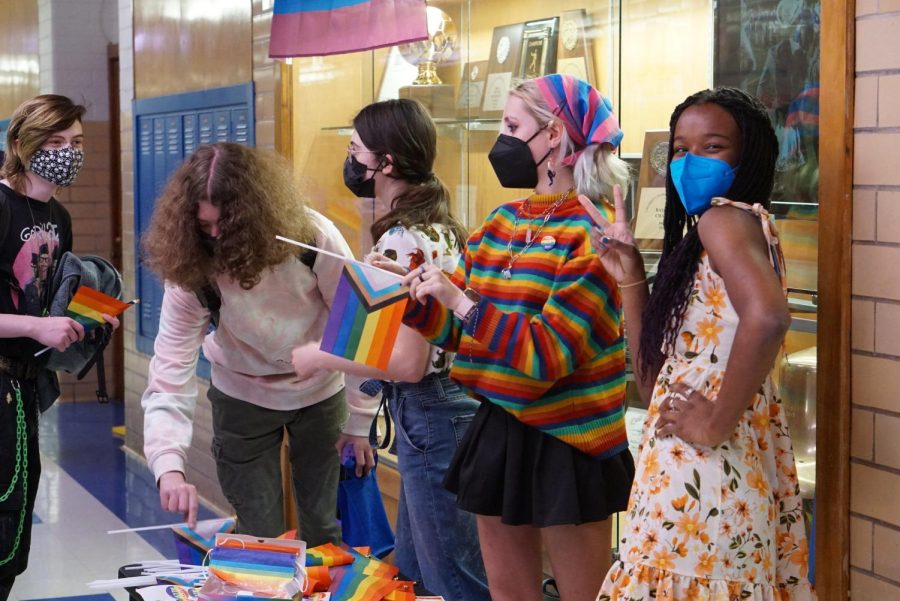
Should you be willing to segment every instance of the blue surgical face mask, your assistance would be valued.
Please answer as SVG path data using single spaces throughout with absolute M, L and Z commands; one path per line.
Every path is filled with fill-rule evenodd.
M 682 159 L 672 161 L 669 166 L 669 171 L 676 189 L 688 215 L 700 215 L 710 207 L 712 198 L 725 194 L 731 186 L 734 180 L 737 167 L 732 167 L 723 160 L 686 153 Z

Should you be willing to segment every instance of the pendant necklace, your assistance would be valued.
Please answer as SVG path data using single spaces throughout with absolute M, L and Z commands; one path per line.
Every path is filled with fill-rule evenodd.
M 503 278 L 509 280 L 512 276 L 512 269 L 514 264 L 534 243 L 538 238 L 541 232 L 558 207 L 565 201 L 574 190 L 574 188 L 570 188 L 569 190 L 561 194 L 555 202 L 538 217 L 543 219 L 535 232 L 532 236 L 531 226 L 531 222 L 529 221 L 525 237 L 525 244 L 523 248 L 514 255 L 512 251 L 512 244 L 516 237 L 520 217 L 522 210 L 527 204 L 530 209 L 530 203 L 528 198 L 517 209 L 514 222 L 514 229 L 507 245 L 507 251 L 509 258 L 507 266 L 501 270 Z

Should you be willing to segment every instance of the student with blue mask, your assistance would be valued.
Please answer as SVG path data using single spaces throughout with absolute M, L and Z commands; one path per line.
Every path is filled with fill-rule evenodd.
M 776 232 L 767 212 L 779 146 L 763 105 L 738 89 L 722 88 L 694 93 L 675 109 L 671 119 L 666 194 L 664 249 L 652 295 L 648 289 L 643 261 L 627 225 L 620 191 L 616 193 L 616 221 L 611 224 L 595 218 L 601 228 L 591 234 L 601 262 L 620 284 L 636 383 L 649 404 L 627 516 L 629 526 L 620 545 L 620 557 L 606 577 L 597 601 L 663 598 L 675 601 L 701 599 L 816 599 L 808 578 L 808 546 L 794 458 L 785 413 L 770 376 L 790 321 L 785 295 L 784 264 Z

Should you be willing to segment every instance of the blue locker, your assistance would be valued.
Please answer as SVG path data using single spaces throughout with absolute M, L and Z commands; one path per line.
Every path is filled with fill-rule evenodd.
M 154 339 L 157 333 L 162 297 L 162 286 L 154 274 L 140 262 L 140 237 L 151 220 L 155 201 L 172 172 L 201 144 L 226 141 L 254 146 L 254 97 L 252 82 L 241 85 L 163 97 L 135 100 L 133 106 L 135 141 L 135 191 L 136 273 L 137 294 L 141 299 L 137 331 L 137 345 L 139 352 L 152 355 Z M 208 378 L 208 364 L 202 359 L 199 373 Z

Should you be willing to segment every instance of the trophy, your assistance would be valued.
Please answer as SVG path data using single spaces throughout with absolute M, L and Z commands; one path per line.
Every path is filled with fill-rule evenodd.
M 402 57 L 408 62 L 418 68 L 417 76 L 411 85 L 399 88 L 400 97 L 417 99 L 428 109 L 434 119 L 453 118 L 454 111 L 453 87 L 443 83 L 437 74 L 437 66 L 453 58 L 457 49 L 458 39 L 456 28 L 449 16 L 437 7 L 427 6 L 426 12 L 429 37 L 427 40 L 400 45 L 399 50 Z

